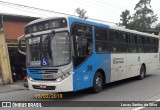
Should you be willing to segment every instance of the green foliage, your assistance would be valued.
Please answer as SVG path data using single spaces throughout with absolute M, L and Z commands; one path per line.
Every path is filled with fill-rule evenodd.
M 79 15 L 79 18 L 85 19 L 89 18 L 84 15 L 88 12 L 87 11 L 83 9 L 78 8 L 74 11 Z
M 155 29 L 160 32 L 160 23 L 157 24 Z
M 140 31 L 144 32 L 148 30 L 149 29 L 151 29 L 151 27 L 158 19 L 157 15 L 155 14 L 154 13 L 152 9 L 151 8 L 151 4 L 150 6 L 151 0 L 140 0 L 136 5 L 134 9 L 135 11 L 135 13 L 134 13 L 130 22 L 127 22 L 126 27 L 127 28 Z
M 129 10 L 126 9 L 125 12 L 124 10 L 120 16 L 122 18 L 119 20 L 123 22 L 118 24 L 121 26 L 126 26 L 126 28 L 129 21 L 131 18 Z

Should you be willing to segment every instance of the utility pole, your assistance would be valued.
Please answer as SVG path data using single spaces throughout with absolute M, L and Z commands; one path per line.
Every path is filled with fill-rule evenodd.
M 158 33 L 159 41 L 159 69 L 160 67 L 160 32 Z
M 3 28 L 1 28 L 0 31 L 0 65 L 1 69 L 2 77 L 3 84 L 9 84 L 13 83 L 11 70 L 9 57 L 8 50 L 6 42 L 5 37 L 3 30 Z

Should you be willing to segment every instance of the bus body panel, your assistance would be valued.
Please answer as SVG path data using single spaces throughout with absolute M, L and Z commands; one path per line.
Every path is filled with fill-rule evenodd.
M 140 73 L 140 68 L 142 64 L 140 63 L 141 59 L 141 55 L 140 57 L 139 53 L 134 53 L 130 54 L 127 54 L 127 66 L 128 78 L 131 77 L 138 76 Z
M 110 72 L 111 64 L 110 66 L 111 58 L 111 54 L 93 54 L 87 59 L 86 60 L 82 65 L 81 65 L 73 70 L 76 73 L 73 76 L 74 91 L 78 91 L 79 90 L 88 88 L 93 86 L 93 82 L 94 76 L 97 71 L 101 69 L 102 70 L 104 71 L 105 75 L 106 82 L 104 83 L 107 83 L 111 82 L 111 70 Z
M 127 65 L 126 54 L 113 54 L 115 53 L 111 54 L 112 58 L 111 56 L 111 82 L 112 82 L 123 79 L 127 77 L 128 77 L 127 69 Z
M 73 91 L 73 74 L 69 75 L 71 76 L 67 76 L 69 77 L 67 78 L 62 81 L 57 83 L 58 82 L 50 81 L 32 81 L 28 80 L 29 88 L 31 90 L 43 91 L 54 92 L 64 92 Z M 37 89 L 33 88 L 34 84 L 36 86 L 53 86 L 56 88 L 53 90 L 46 90 L 42 88 L 41 89 Z
M 122 53 L 120 54 L 112 54 L 112 61 L 111 66 L 112 64 L 111 68 L 112 66 L 111 73 L 111 80 L 112 78 L 111 82 L 114 82 L 115 81 L 124 79 L 132 77 L 139 75 L 140 69 L 141 64 L 138 61 L 138 56 L 140 55 L 136 54 L 133 55 L 129 54 Z
M 110 66 L 111 68 L 110 62 L 110 58 L 111 60 L 110 54 L 97 54 L 95 51 L 95 49 L 92 50 L 94 50 L 92 55 L 91 55 L 87 58 L 86 59 L 79 67 L 73 69 L 73 70 L 76 74 L 73 75 L 73 77 L 74 91 L 75 91 L 91 87 L 93 86 L 93 82 L 94 76 L 96 72 L 96 71 L 100 69 L 104 71 L 105 75 L 106 79 L 105 77 L 107 83 L 111 82 L 110 81 Z M 107 25 L 102 24 L 98 23 L 93 23 L 95 22 L 83 20 L 71 17 L 68 18 L 69 27 L 73 27 L 71 26 L 75 23 L 83 24 L 82 23 L 87 25 L 91 25 L 93 30 L 92 32 L 94 33 L 94 28 L 93 26 L 97 26 L 105 28 L 109 28 L 109 26 Z M 92 37 L 93 41 L 93 45 L 95 45 L 95 41 L 94 34 L 93 35 Z
M 130 54 L 126 53 L 127 54 L 112 54 L 111 61 L 111 82 L 114 82 L 115 81 L 124 79 L 132 77 L 137 76 L 140 74 L 140 69 L 143 63 L 145 66 L 147 74 L 148 73 L 155 70 L 159 68 L 158 59 L 158 54 L 156 53 L 134 53 Z
M 47 91 L 42 88 L 38 88 L 38 89 L 33 88 L 33 86 L 37 86 L 37 87 L 42 85 L 43 86 L 53 86 L 56 88 L 52 90 L 46 90 L 48 91 L 57 92 L 62 92 L 73 91 L 73 76 L 72 63 L 69 64 L 64 66 L 58 67 L 46 67 L 32 68 L 34 67 L 30 68 L 27 68 L 27 74 L 29 78 L 30 76 L 33 80 L 34 81 L 30 81 L 28 78 L 29 89 L 31 90 Z M 56 82 L 56 80 L 51 80 L 43 79 L 43 75 L 47 75 L 47 70 L 52 71 L 58 70 L 57 71 L 57 72 L 50 74 L 49 75 L 53 75 L 54 78 L 58 78 L 59 76 L 57 75 L 61 75 L 68 72 L 71 72 L 71 74 L 66 78 L 60 82 Z
M 95 67 L 95 74 L 96 72 L 96 71 L 100 69 L 104 71 L 105 75 L 105 79 L 106 79 L 105 83 L 110 83 L 111 81 L 111 60 L 112 62 L 111 58 L 111 54 L 109 53 L 107 54 L 95 54 L 95 65 L 94 63 Z
M 94 64 L 94 56 L 92 55 L 84 61 L 79 67 L 75 68 L 74 69 L 75 74 L 73 76 L 74 92 L 75 91 L 91 87 L 92 84 L 91 83 L 92 78 L 93 80 L 92 75 L 93 71 L 95 70 L 93 70 L 94 66 L 93 68 Z

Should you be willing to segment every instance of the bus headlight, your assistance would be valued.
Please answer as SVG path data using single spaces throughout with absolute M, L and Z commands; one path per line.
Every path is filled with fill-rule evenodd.
M 73 73 L 71 72 L 66 72 L 68 73 L 64 74 L 56 79 L 55 82 L 60 82 L 66 78 L 71 74 Z
M 62 80 L 62 78 L 60 77 L 55 80 L 57 82 L 61 82 Z
M 35 80 L 33 78 L 29 77 L 27 78 L 31 81 Z

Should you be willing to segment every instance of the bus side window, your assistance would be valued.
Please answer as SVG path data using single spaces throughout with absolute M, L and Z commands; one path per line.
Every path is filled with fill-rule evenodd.
M 77 67 L 84 62 L 87 57 L 91 54 L 93 50 L 92 47 L 93 47 L 92 44 L 93 44 L 92 41 L 92 27 L 88 25 L 82 24 L 76 24 L 78 23 L 74 24 L 73 25 L 71 29 L 71 33 L 73 38 L 73 42 L 74 56 L 74 66 Z
M 140 53 L 144 52 L 143 47 L 143 37 L 141 36 L 137 36 L 137 51 Z
M 132 53 L 136 53 L 137 51 L 136 40 L 136 36 L 134 34 L 130 34 L 129 37 L 129 51 Z
M 159 39 L 156 38 L 155 41 L 155 50 L 156 48 L 155 52 L 159 52 L 158 51 Z
M 154 44 L 155 46 L 154 42 L 155 44 L 154 40 L 156 40 L 154 38 L 150 38 L 150 52 L 152 53 L 155 51 Z
M 150 48 L 151 52 L 154 52 L 152 53 L 157 52 L 158 52 L 158 39 L 156 38 L 150 38 Z
M 107 30 L 105 29 L 103 29 L 95 27 L 95 32 L 96 46 L 96 52 L 101 53 L 108 52 L 108 48 L 107 35 Z
M 150 45 L 149 40 L 150 39 L 146 36 L 145 35 L 144 42 L 144 51 L 145 53 L 150 52 L 150 48 L 149 43 Z
M 118 42 L 119 44 L 118 37 L 118 32 L 117 31 L 109 30 L 109 49 L 110 47 L 109 51 L 112 52 L 118 52 L 118 46 L 119 48 Z
M 120 46 L 119 51 L 122 52 L 128 52 L 128 43 L 127 45 L 128 39 L 128 34 L 124 32 L 121 32 L 119 35 L 119 48 Z

